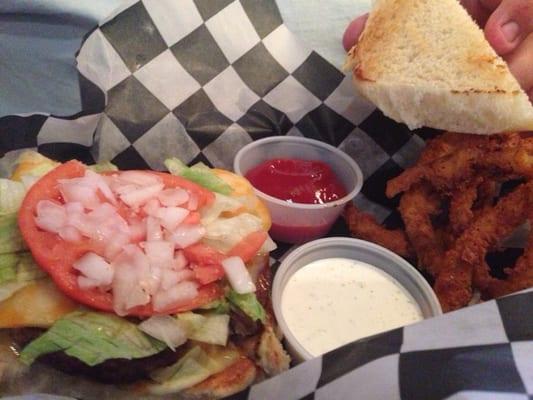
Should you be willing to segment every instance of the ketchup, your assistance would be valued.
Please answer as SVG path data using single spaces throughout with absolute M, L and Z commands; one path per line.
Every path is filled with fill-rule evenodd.
M 249 171 L 246 176 L 253 186 L 264 193 L 279 199 L 296 203 L 313 204 L 322 204 L 334 201 L 343 197 L 347 194 L 345 188 L 339 181 L 330 167 L 324 162 L 311 160 L 289 159 L 274 159 L 263 162 Z

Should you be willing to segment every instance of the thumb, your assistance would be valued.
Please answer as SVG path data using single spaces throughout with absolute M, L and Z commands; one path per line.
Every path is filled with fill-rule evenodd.
M 343 45 L 346 51 L 349 51 L 357 42 L 363 30 L 365 25 L 368 18 L 368 13 L 358 17 L 350 23 L 344 33 L 343 38 Z
M 533 0 L 503 0 L 488 19 L 484 29 L 486 38 L 499 55 L 503 55 L 515 50 L 529 33 L 533 32 Z

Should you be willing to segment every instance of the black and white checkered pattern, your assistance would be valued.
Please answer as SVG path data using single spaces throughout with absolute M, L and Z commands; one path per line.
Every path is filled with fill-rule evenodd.
M 231 399 L 267 400 L 316 399 L 333 400 L 356 399 L 418 400 L 459 399 L 479 400 L 500 399 L 525 400 L 533 398 L 533 315 L 523 311 L 533 306 L 533 290 L 481 304 L 420 323 L 378 335 L 350 344 L 293 368 L 286 373 L 270 379 L 232 397 Z
M 12 116 L 0 118 L 0 155 L 15 149 L 36 147 L 45 154 L 61 160 L 77 157 L 83 161 L 110 160 L 122 168 L 142 168 L 163 169 L 163 159 L 177 155 L 187 163 L 202 161 L 213 166 L 231 169 L 234 156 L 241 147 L 254 140 L 271 135 L 300 135 L 322 140 L 339 147 L 356 159 L 368 181 L 356 201 L 358 205 L 374 213 L 380 220 L 393 225 L 399 218 L 389 217 L 395 204 L 384 196 L 382 189 L 386 181 L 417 155 L 424 142 L 421 136 L 386 118 L 365 101 L 355 96 L 350 79 L 316 53 L 309 49 L 287 29 L 273 0 L 210 1 L 204 0 L 158 1 L 145 0 L 134 2 L 88 34 L 77 56 L 80 85 L 84 109 L 81 114 L 67 118 L 42 115 L 28 117 Z
M 87 163 L 109 159 L 121 168 L 142 168 L 163 169 L 163 159 L 175 155 L 188 163 L 202 161 L 213 166 L 231 169 L 234 156 L 241 147 L 254 140 L 271 135 L 299 135 L 321 140 L 339 147 L 358 162 L 366 178 L 362 191 L 354 202 L 391 227 L 401 223 L 395 210 L 397 199 L 387 199 L 384 194 L 385 183 L 413 161 L 434 131 L 427 129 L 410 132 L 405 126 L 391 121 L 354 93 L 350 79 L 316 53 L 305 46 L 284 25 L 274 0 L 136 0 L 88 34 L 77 56 L 83 112 L 68 118 L 46 115 L 0 117 L 0 157 L 22 148 L 36 148 L 44 154 L 59 160 L 75 158 Z M 312 398 L 411 399 L 463 398 L 476 399 L 527 399 L 533 392 L 533 317 L 527 311 L 533 302 L 533 294 L 529 293 L 488 303 L 348 345 L 238 394 L 235 398 L 266 399 Z M 281 244 L 272 254 L 274 270 L 291 246 Z M 341 220 L 332 228 L 331 235 L 347 235 L 346 225 Z

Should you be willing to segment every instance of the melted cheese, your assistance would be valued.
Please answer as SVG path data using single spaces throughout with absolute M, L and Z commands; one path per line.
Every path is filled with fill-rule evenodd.
M 61 293 L 51 281 L 44 279 L 28 285 L 18 291 L 7 299 L 0 303 L 0 328 L 35 327 L 49 327 L 58 319 L 64 315 L 79 308 L 77 304 Z

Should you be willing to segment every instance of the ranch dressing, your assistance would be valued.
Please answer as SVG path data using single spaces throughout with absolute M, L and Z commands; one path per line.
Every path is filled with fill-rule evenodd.
M 281 301 L 281 310 L 290 331 L 305 349 L 315 357 L 328 351 L 358 339 L 409 324 L 423 319 L 421 310 L 412 297 L 394 278 L 374 266 L 354 260 L 343 258 L 329 258 L 315 261 L 301 268 L 291 276 L 284 289 Z

